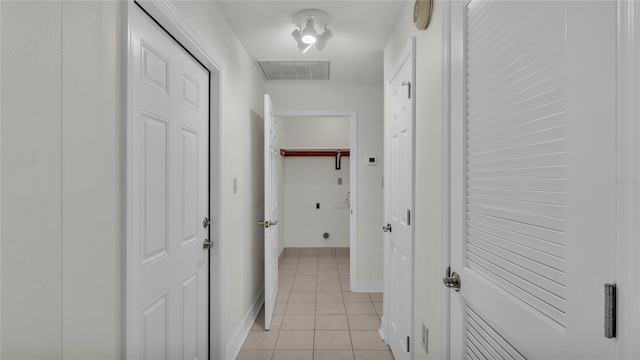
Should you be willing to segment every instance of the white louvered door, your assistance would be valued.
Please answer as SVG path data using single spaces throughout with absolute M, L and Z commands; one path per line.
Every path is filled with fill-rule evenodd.
M 616 3 L 611 1 L 473 1 L 452 3 L 452 193 L 451 203 L 452 269 L 461 275 L 461 292 L 451 292 L 451 359 L 615 359 L 614 341 L 604 338 L 604 283 L 615 282 L 615 186 L 610 180 L 615 174 L 616 154 L 615 105 Z

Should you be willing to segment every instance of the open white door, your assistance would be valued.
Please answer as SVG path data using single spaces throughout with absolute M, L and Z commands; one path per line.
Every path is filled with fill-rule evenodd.
M 616 1 L 482 1 L 452 2 L 452 111 L 451 263 L 461 282 L 460 292 L 451 291 L 451 359 L 615 359 L 615 341 L 604 336 L 604 285 L 615 281 L 616 213 L 614 177 L 616 173 Z
M 278 292 L 278 260 L 279 256 L 278 233 L 278 167 L 279 153 L 277 120 L 272 102 L 269 95 L 265 93 L 264 102 L 265 109 L 264 114 L 264 134 L 265 138 L 264 143 L 264 185 L 265 183 L 264 219 L 261 223 L 263 224 L 265 233 L 265 245 L 264 249 L 265 263 L 265 330 L 269 330 L 275 304 Z
M 207 240 L 208 230 L 208 210 L 209 76 L 209 72 L 136 5 L 130 12 L 129 85 L 127 135 L 127 359 L 208 359 L 208 256 L 211 243 Z
M 385 198 L 385 217 L 389 223 L 383 228 L 385 235 L 385 277 L 384 310 L 385 336 L 396 360 L 411 359 L 411 339 L 413 320 L 413 227 L 411 221 L 414 205 L 414 93 L 413 88 L 414 80 L 415 38 L 413 38 L 397 65 L 393 77 L 387 85 L 387 115 L 385 121 L 385 184 L 384 188 Z

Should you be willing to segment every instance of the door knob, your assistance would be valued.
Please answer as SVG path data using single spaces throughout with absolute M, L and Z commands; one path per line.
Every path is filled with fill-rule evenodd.
M 203 249 L 206 249 L 204 250 L 210 249 L 214 247 L 214 243 L 211 241 L 207 239 L 205 239 L 203 245 Z
M 461 282 L 459 274 L 456 272 L 451 273 L 451 269 L 449 267 L 447 270 L 447 276 L 444 277 L 443 280 L 444 285 L 449 288 L 453 288 L 456 292 L 460 290 Z

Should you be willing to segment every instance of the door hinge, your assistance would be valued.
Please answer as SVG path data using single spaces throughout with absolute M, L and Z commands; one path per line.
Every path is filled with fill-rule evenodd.
M 616 338 L 616 289 L 616 284 L 604 284 L 605 304 L 605 310 L 604 321 L 605 333 L 604 331 L 605 338 Z
M 407 336 L 407 352 L 410 352 L 410 338 L 411 337 Z
M 407 81 L 406 81 L 402 83 L 402 86 L 408 86 L 408 98 L 411 99 L 411 82 Z
M 385 227 L 384 225 L 382 228 L 384 233 L 385 232 L 392 232 L 392 225 L 389 223 L 387 223 Z

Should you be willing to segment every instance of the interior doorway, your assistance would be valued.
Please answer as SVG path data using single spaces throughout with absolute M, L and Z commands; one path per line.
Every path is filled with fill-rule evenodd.
M 311 207 L 311 211 L 319 213 L 325 209 L 324 221 L 329 223 L 334 222 L 330 226 L 336 233 L 333 237 L 330 229 L 321 230 L 321 225 L 312 227 L 315 247 L 320 248 L 326 247 L 340 249 L 348 246 L 350 261 L 350 285 L 353 292 L 357 291 L 357 182 L 357 113 L 353 111 L 276 111 L 280 126 L 284 134 L 284 159 L 282 189 L 284 203 L 283 214 L 280 218 L 284 220 L 284 234 L 282 249 L 289 244 L 293 247 L 301 247 L 310 246 L 298 241 L 295 234 L 302 231 L 298 222 L 303 216 L 296 206 L 300 206 L 298 199 L 303 195 L 308 202 L 314 195 L 323 199 L 301 205 Z M 323 194 L 308 194 L 309 186 L 295 186 L 311 178 L 322 179 L 336 182 L 331 190 L 324 187 Z M 348 241 L 343 241 L 336 235 L 341 232 L 340 218 L 342 211 L 348 213 Z M 329 131 L 320 131 L 318 126 L 313 134 L 297 137 L 305 128 L 313 129 L 312 123 L 319 123 Z M 324 163 L 306 162 L 305 159 L 321 159 Z M 346 138 L 344 132 L 339 130 L 344 128 L 341 122 L 346 124 L 348 131 Z M 337 138 L 327 139 L 326 134 L 332 133 L 332 129 Z M 291 154 L 297 154 L 292 151 L 301 151 L 300 156 L 287 156 L 287 150 Z M 304 155 L 308 150 L 314 153 L 307 153 L 311 158 Z M 309 140 L 312 144 L 305 144 L 305 140 Z M 317 139 L 324 136 L 322 140 Z

